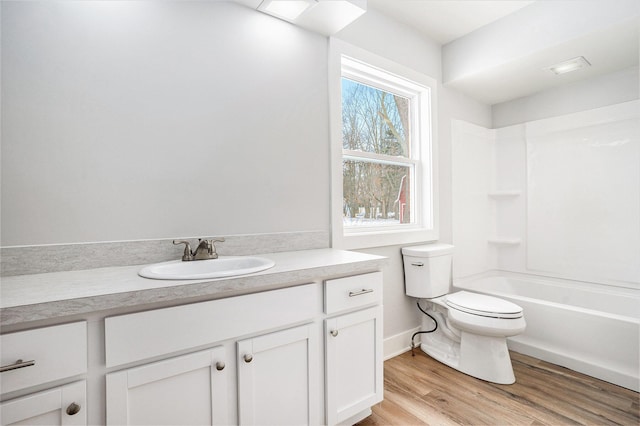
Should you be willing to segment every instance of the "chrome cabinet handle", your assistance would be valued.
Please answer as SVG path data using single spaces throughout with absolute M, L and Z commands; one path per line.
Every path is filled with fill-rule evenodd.
M 35 365 L 35 360 L 25 361 L 21 360 L 23 359 L 19 359 L 13 364 L 6 365 L 0 367 L 0 373 L 13 370 L 27 367 Z
M 224 362 L 220 361 L 215 364 L 215 366 L 217 371 L 223 371 L 226 366 Z
M 335 337 L 338 336 L 339 333 L 338 330 L 333 330 L 331 331 L 330 332 L 331 336 Z
M 362 289 L 362 290 L 354 292 L 349 292 L 349 297 L 353 297 L 369 293 L 371 293 L 375 290 L 371 289 Z
M 81 406 L 77 404 L 74 402 L 69 405 L 66 410 L 67 415 L 71 416 L 76 414 L 81 410 Z
M 243 357 L 243 358 L 246 363 L 250 363 L 253 359 L 253 356 L 250 354 L 245 354 Z
M 417 262 L 415 263 L 411 263 L 411 265 L 419 267 L 423 267 L 424 265 L 425 264 L 421 262 Z

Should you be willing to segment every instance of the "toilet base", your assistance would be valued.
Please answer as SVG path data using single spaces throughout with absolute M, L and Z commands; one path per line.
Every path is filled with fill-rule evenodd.
M 434 333 L 422 334 L 421 350 L 433 358 L 452 368 L 474 377 L 490 382 L 501 384 L 515 384 L 515 379 L 505 337 L 484 336 L 456 330 L 459 338 L 451 333 L 445 333 L 443 329 L 448 327 L 444 320 L 443 315 L 432 311 L 438 317 L 439 327 Z M 433 323 L 427 318 L 423 323 L 423 329 L 431 329 Z
M 511 384 L 515 383 L 515 377 L 505 337 L 495 337 L 483 336 L 467 333 L 463 331 L 461 339 L 459 370 L 472 376 L 488 381 L 500 384 Z
M 479 379 L 499 384 L 515 384 L 515 377 L 506 343 L 506 338 L 487 337 L 474 335 L 463 336 L 460 344 L 451 344 L 446 347 L 435 347 L 425 343 L 420 345 L 421 350 L 438 361 L 452 368 Z

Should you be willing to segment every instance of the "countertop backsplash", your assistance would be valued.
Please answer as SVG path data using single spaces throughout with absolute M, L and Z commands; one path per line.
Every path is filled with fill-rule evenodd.
M 106 267 L 140 265 L 180 259 L 185 246 L 172 244 L 173 239 L 146 240 L 66 244 L 0 247 L 1 267 L 1 276 L 10 276 L 91 269 Z M 216 243 L 217 252 L 221 255 L 245 255 L 325 248 L 329 248 L 329 231 L 302 231 L 265 234 L 223 235 L 225 242 Z M 184 239 L 196 242 L 198 238 L 211 238 L 215 235 L 204 235 L 197 237 L 178 237 L 174 239 Z

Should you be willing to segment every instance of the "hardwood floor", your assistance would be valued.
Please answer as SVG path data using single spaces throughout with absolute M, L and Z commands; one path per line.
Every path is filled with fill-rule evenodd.
M 640 426 L 639 393 L 536 359 L 516 353 L 511 353 L 517 383 L 510 385 L 500 385 L 486 382 L 466 375 L 444 365 L 417 350 L 414 357 L 408 352 L 384 362 L 385 393 L 383 402 L 373 407 L 373 414 L 359 423 L 360 426 L 384 425 L 613 425 Z

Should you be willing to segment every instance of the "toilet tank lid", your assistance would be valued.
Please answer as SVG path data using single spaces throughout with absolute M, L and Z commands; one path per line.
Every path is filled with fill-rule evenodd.
M 405 255 L 420 257 L 431 257 L 452 254 L 454 249 L 453 245 L 441 243 L 432 243 L 423 245 L 406 247 L 402 248 L 402 254 Z

